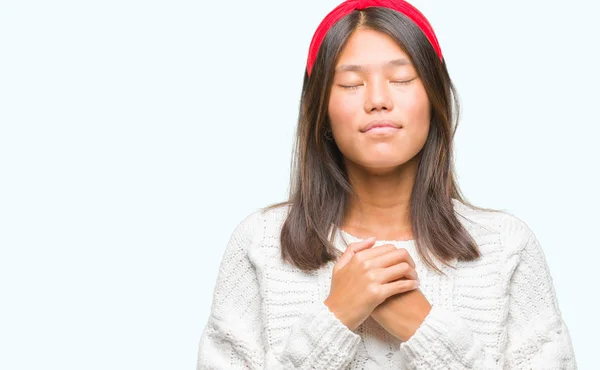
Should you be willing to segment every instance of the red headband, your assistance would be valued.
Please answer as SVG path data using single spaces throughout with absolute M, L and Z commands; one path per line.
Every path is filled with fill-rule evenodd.
M 428 39 L 434 48 L 440 59 L 442 59 L 442 52 L 432 27 L 423 14 L 413 6 L 404 0 L 346 0 L 335 8 L 325 17 L 316 30 L 311 42 L 308 56 L 307 67 L 308 76 L 310 75 L 318 52 L 322 42 L 330 28 L 341 19 L 355 10 L 361 10 L 370 7 L 383 7 L 395 10 L 403 14 L 413 21 L 422 31 Z

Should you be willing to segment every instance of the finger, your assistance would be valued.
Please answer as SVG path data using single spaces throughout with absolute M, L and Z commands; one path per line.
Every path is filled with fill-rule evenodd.
M 359 242 L 351 243 L 347 249 L 352 249 L 354 253 L 358 253 L 359 252 L 367 249 L 371 247 L 375 244 L 376 240 L 376 237 L 370 237 L 370 238 L 363 240 Z
M 418 276 L 415 270 L 408 263 L 404 262 L 399 264 L 398 264 L 382 269 L 378 271 L 378 275 L 383 283 L 388 283 L 398 279 L 411 280 L 418 280 Z
M 361 260 L 370 260 L 390 252 L 396 250 L 396 249 L 397 248 L 392 245 L 384 245 L 369 249 L 368 250 L 360 251 L 361 252 L 356 254 L 359 255 Z
M 418 280 L 398 280 L 385 284 L 381 286 L 381 291 L 385 298 L 385 299 L 396 294 L 408 292 L 418 288 L 419 284 Z
M 334 272 L 344 267 L 352 258 L 357 252 L 373 246 L 376 240 L 375 236 L 359 242 L 349 244 L 334 266 Z
M 415 263 L 409 252 L 404 248 L 400 248 L 398 249 L 399 253 L 400 253 L 406 256 L 406 262 L 411 266 L 414 268 L 415 268 Z
M 414 262 L 412 258 L 406 249 L 397 249 L 394 247 L 388 252 L 384 254 L 380 255 L 373 259 L 372 266 L 376 268 L 384 268 L 404 262 L 408 263 L 412 268 L 416 268 Z

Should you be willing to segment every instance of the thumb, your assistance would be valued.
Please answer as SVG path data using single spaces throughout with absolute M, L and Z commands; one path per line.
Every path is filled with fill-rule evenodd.
M 356 253 L 363 250 L 373 246 L 376 240 L 376 237 L 371 237 L 359 242 L 350 244 L 343 253 L 338 260 L 334 267 L 334 271 L 337 271 L 344 267 L 352 258 Z

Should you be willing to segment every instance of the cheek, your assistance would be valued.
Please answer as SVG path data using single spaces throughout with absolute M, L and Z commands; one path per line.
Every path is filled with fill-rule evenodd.
M 356 116 L 359 109 L 357 105 L 357 99 L 350 94 L 336 94 L 332 93 L 330 97 L 329 108 L 329 115 L 332 122 L 332 126 L 338 126 L 347 125 L 351 124 Z
M 429 133 L 430 127 L 430 104 L 425 89 L 416 89 L 409 94 L 405 94 L 401 99 L 398 99 L 396 107 L 402 112 L 402 117 L 407 133 L 409 151 L 415 153 L 421 149 L 425 143 Z
M 430 110 L 430 105 L 425 90 L 423 89 L 416 89 L 409 94 L 405 94 L 397 100 L 398 108 L 402 111 L 408 123 L 417 124 L 417 125 L 429 122 Z

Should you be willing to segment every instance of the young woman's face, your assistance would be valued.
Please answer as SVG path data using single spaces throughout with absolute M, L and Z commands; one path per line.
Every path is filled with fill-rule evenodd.
M 394 169 L 412 159 L 423 147 L 428 135 L 430 122 L 430 104 L 422 82 L 408 56 L 392 38 L 377 31 L 366 29 L 359 29 L 352 34 L 338 59 L 328 107 L 328 112 L 335 142 L 346 160 L 347 165 L 355 165 L 380 172 Z

